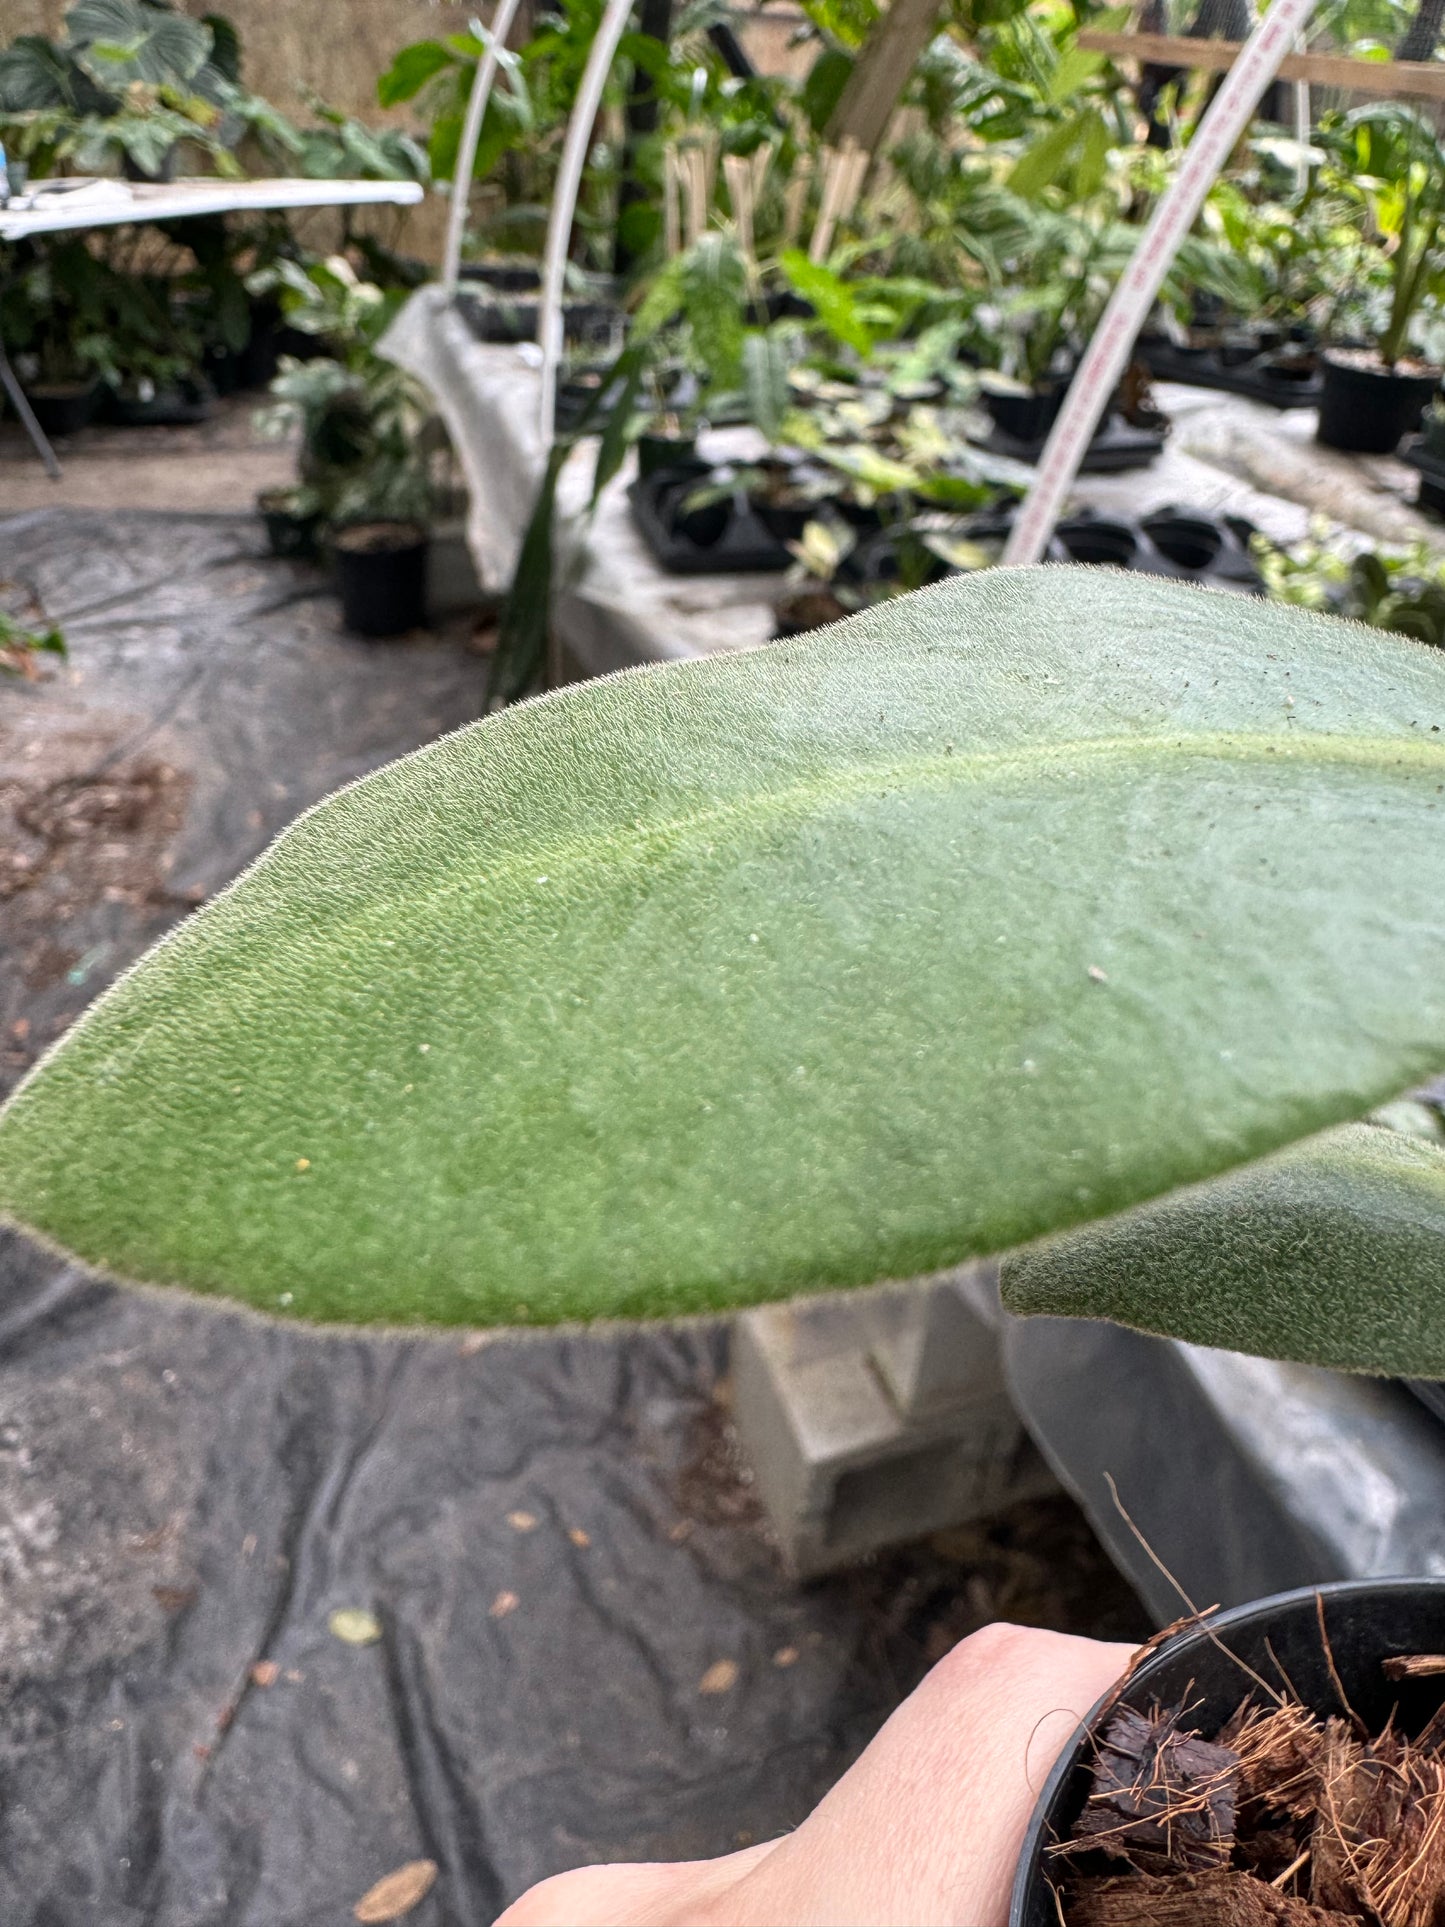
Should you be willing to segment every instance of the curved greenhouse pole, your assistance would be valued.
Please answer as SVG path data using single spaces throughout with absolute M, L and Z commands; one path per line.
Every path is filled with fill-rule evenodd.
M 487 40 L 485 54 L 476 71 L 470 93 L 453 182 L 452 201 L 449 211 L 443 258 L 442 285 L 448 298 L 456 293 L 472 175 L 486 109 L 508 33 L 521 0 L 500 0 Z
M 549 214 L 538 321 L 538 341 L 543 354 L 539 422 L 541 445 L 548 448 L 553 441 L 557 370 L 562 344 L 561 306 L 566 258 L 588 145 L 608 73 L 632 10 L 633 0 L 608 0 L 587 64 L 569 123 Z
M 1176 179 L 1165 192 L 1113 292 L 1077 370 L 1038 463 L 1033 484 L 1014 521 L 1002 558 L 1007 565 L 1039 563 L 1104 409 L 1122 373 L 1151 306 L 1202 205 L 1267 86 L 1315 8 L 1316 0 L 1276 0 L 1244 45 L 1200 123 Z

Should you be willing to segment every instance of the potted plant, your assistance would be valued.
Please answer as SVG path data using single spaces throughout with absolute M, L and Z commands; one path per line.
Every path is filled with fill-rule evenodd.
M 234 109 L 248 101 L 234 78 L 235 32 L 216 16 L 201 22 L 151 0 L 77 0 L 66 10 L 63 37 L 53 40 L 39 34 L 22 34 L 0 53 L 0 139 L 21 154 L 37 177 L 58 172 L 119 173 L 141 182 L 173 178 L 185 149 L 205 157 L 217 171 L 240 174 L 230 148 L 247 123 Z
M 300 554 L 328 542 L 333 551 L 346 626 L 357 634 L 386 637 L 419 626 L 425 618 L 426 563 L 433 502 L 432 465 L 435 451 L 426 440 L 427 412 L 416 386 L 404 372 L 374 356 L 353 355 L 350 367 L 325 355 L 303 363 L 287 357 L 271 387 L 272 404 L 256 417 L 262 433 L 275 438 L 299 427 L 298 485 L 257 499 L 274 554 Z
M 80 243 L 71 242 L 48 246 L 31 244 L 23 264 L 0 293 L 0 323 L 28 399 L 43 430 L 49 435 L 72 435 L 91 421 L 102 397 L 106 375 L 115 376 L 108 330 L 105 270 Z
M 328 540 L 333 552 L 346 627 L 356 634 L 379 637 L 404 633 L 425 620 L 427 565 L 438 442 L 423 395 L 409 375 L 377 354 L 374 347 L 395 309 L 395 300 L 359 278 L 343 256 L 305 266 L 286 260 L 252 279 L 252 292 L 277 291 L 287 322 L 332 351 L 305 361 L 286 356 L 271 387 L 272 404 L 256 418 L 263 435 L 278 436 L 300 429 L 299 488 L 284 499 L 270 497 L 259 503 L 273 545 Z
M 1345 117 L 1346 151 L 1358 172 L 1358 186 L 1386 243 L 1387 314 L 1373 349 L 1332 345 L 1324 351 L 1318 438 L 1324 445 L 1353 452 L 1389 454 L 1418 422 L 1441 381 L 1441 369 L 1411 356 L 1414 327 L 1442 266 L 1442 225 L 1445 221 L 1445 150 L 1425 117 L 1400 103 L 1376 103 Z
M 257 497 L 257 508 L 266 530 L 268 546 L 272 555 L 287 559 L 311 559 L 319 555 L 324 523 L 324 502 L 321 491 L 302 482 L 261 491 Z
M 1197 1615 L 1155 1646 L 1093 1713 L 1049 1774 L 1024 1843 L 1012 1896 L 1010 1927 L 1101 1927 L 1107 1923 L 1250 1921 L 1300 1923 L 1428 1919 L 1440 1903 L 1441 1875 L 1419 1837 L 1437 1799 L 1437 1737 L 1445 1720 L 1436 1650 L 1445 1609 L 1445 1579 L 1423 1577 L 1340 1583 L 1297 1591 L 1218 1614 Z
M 964 575 L 803 640 L 579 684 L 450 736 L 306 812 L 267 856 L 103 995 L 0 1111 L 0 1211 L 114 1276 L 232 1299 L 275 1317 L 399 1324 L 520 1324 L 722 1311 L 763 1297 L 910 1275 L 1002 1249 L 1004 1301 L 1018 1312 L 1088 1317 L 1333 1368 L 1445 1376 L 1445 1147 L 1355 1119 L 1436 1069 L 1445 1053 L 1437 847 L 1445 657 L 1308 612 L 1101 570 L 1052 567 Z M 1383 1584 L 1360 1664 L 1400 1651 Z

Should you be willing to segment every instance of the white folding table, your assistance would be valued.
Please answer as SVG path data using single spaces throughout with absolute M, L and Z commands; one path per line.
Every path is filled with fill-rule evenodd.
M 285 178 L 230 181 L 209 178 L 160 183 L 135 183 L 109 178 L 80 177 L 39 181 L 0 207 L 0 242 L 15 242 L 41 235 L 144 222 L 156 222 L 227 213 L 378 204 L 415 205 L 423 198 L 423 186 L 414 182 L 291 179 Z M 25 397 L 0 339 L 0 379 L 48 472 L 58 479 L 60 466 Z

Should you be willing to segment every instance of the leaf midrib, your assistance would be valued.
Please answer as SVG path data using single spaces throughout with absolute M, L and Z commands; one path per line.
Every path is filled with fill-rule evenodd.
M 501 852 L 464 876 L 444 875 L 420 888 L 435 899 L 484 883 L 504 883 L 534 871 L 540 865 L 566 866 L 603 857 L 624 841 L 631 852 L 645 844 L 679 843 L 695 834 L 753 820 L 782 822 L 816 804 L 847 802 L 917 777 L 916 788 L 960 787 L 1003 774 L 1042 771 L 1071 777 L 1068 761 L 1104 762 L 1120 756 L 1267 764 L 1270 758 L 1374 770 L 1382 775 L 1404 763 L 1445 776 L 1445 751 L 1408 739 L 1325 735 L 1267 738 L 1261 734 L 1212 733 L 1173 740 L 1127 736 L 1090 738 L 1024 749 L 949 751 L 860 766 L 844 775 L 821 774 L 786 785 L 748 792 L 734 799 L 656 820 L 614 825 L 536 845 L 526 852 Z M 341 928 L 363 920 L 375 906 L 358 904 L 355 918 L 342 918 Z
M 625 836 L 630 856 L 648 845 L 677 844 L 696 834 L 719 832 L 750 820 L 782 822 L 825 802 L 846 802 L 914 779 L 915 788 L 963 787 L 1003 775 L 1036 773 L 1072 776 L 1071 762 L 1096 764 L 1113 759 L 1216 762 L 1268 766 L 1307 761 L 1311 766 L 1354 767 L 1385 775 L 1402 765 L 1445 777 L 1445 750 L 1413 739 L 1303 732 L 1272 737 L 1259 732 L 1210 732 L 1175 738 L 1136 736 L 1091 737 L 1001 750 L 945 751 L 859 766 L 842 775 L 822 774 L 653 822 L 613 826 L 539 845 L 525 854 L 501 853 L 485 868 L 409 881 L 407 896 L 427 900 L 431 912 L 449 896 L 466 894 L 485 884 L 499 891 L 541 871 L 547 875 L 607 856 Z M 328 916 L 322 943 L 333 946 L 374 924 L 394 928 L 396 891 L 356 901 L 351 907 Z M 187 951 L 212 939 L 216 923 L 205 914 L 181 925 L 162 939 L 150 961 L 183 967 Z M 225 1001 L 234 1008 L 256 975 L 272 969 L 273 957 L 260 956 L 230 973 L 223 988 Z M 130 983 L 129 972 L 97 999 L 69 1034 L 76 1040 Z M 344 801 L 347 792 L 310 812 L 280 840 L 281 845 Z M 212 904 L 221 913 L 241 886 L 255 883 L 255 865 L 240 875 Z M 46 1058 L 41 1059 L 0 1112 L 18 1109 Z M 158 982 L 151 995 L 171 1006 L 173 993 Z M 270 863 L 281 851 L 275 844 L 258 862 Z

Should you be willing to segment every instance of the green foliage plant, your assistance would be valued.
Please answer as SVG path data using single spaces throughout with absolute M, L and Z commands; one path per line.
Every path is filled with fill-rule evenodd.
M 29 616 L 20 616 L 0 607 L 0 675 L 33 681 L 39 679 L 41 659 L 47 656 L 66 658 L 67 647 L 63 632 L 55 625 L 47 621 L 37 607 Z
M 1260 536 L 1254 537 L 1254 552 L 1267 593 L 1278 600 L 1306 608 L 1321 610 L 1415 639 L 1436 648 L 1445 648 L 1445 555 L 1422 539 L 1400 549 L 1346 553 L 1331 538 L 1323 526 L 1309 540 L 1281 549 Z
M 308 512 L 317 514 L 327 529 L 362 520 L 404 520 L 427 524 L 435 505 L 437 448 L 425 393 L 410 375 L 378 354 L 376 346 L 404 296 L 363 280 L 343 255 L 304 265 L 286 258 L 252 276 L 249 285 L 254 293 L 275 295 L 288 324 L 324 343 L 328 352 L 307 360 L 286 356 L 270 388 L 271 404 L 256 416 L 261 434 L 275 440 L 300 430 L 299 478 Z
M 1377 231 L 1383 240 L 1388 299 L 1385 317 L 1377 338 L 1379 357 L 1388 369 L 1408 355 L 1420 311 L 1439 290 L 1445 263 L 1441 237 L 1445 227 L 1445 149 L 1429 120 L 1416 109 L 1394 102 L 1371 104 L 1344 117 L 1343 128 L 1347 159 L 1353 162 L 1355 183 L 1366 199 Z
M 77 238 L 17 252 L 9 274 L 0 286 L 0 332 L 28 387 L 57 390 L 82 388 L 101 378 L 119 379 L 112 352 L 114 315 L 106 266 Z
M 511 708 L 355 784 L 300 818 L 259 863 L 100 999 L 0 1112 L 0 1206 L 12 1220 L 118 1276 L 230 1298 L 275 1315 L 362 1322 L 515 1324 L 685 1314 L 922 1271 L 1001 1250 L 1008 1301 L 1358 1369 L 1445 1372 L 1445 1149 L 1351 1122 L 1435 1070 L 1445 1052 L 1445 905 L 1438 856 L 1445 764 L 1445 659 L 1409 640 L 1299 610 L 1105 571 L 1045 568 L 970 574 L 773 647 L 621 674 Z
M 200 152 L 220 174 L 241 174 L 230 149 L 239 126 L 227 126 L 227 110 L 240 91 L 227 75 L 225 55 L 216 61 L 217 28 L 149 0 L 75 0 L 65 14 L 63 38 L 53 42 L 42 35 L 21 35 L 0 53 L 0 137 L 40 175 L 64 164 L 79 172 L 108 172 L 125 163 L 146 175 L 159 175 L 182 144 Z

